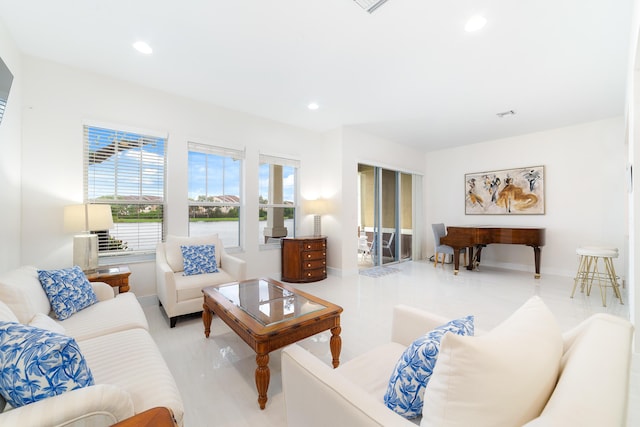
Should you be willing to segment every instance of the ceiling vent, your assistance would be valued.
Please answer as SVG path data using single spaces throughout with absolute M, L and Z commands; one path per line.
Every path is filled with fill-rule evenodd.
M 386 2 L 388 0 L 354 0 L 359 6 L 369 13 L 373 13 L 376 9 Z

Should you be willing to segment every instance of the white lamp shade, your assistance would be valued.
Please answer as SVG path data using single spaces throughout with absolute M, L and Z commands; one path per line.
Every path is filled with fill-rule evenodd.
M 102 204 L 81 204 L 79 205 L 72 205 L 64 207 L 64 228 L 66 232 L 93 231 L 107 230 L 113 228 L 113 219 L 110 205 Z
M 329 205 L 328 200 L 324 199 L 316 199 L 314 200 L 307 200 L 304 207 L 306 212 L 309 214 L 318 215 L 322 215 L 328 212 Z

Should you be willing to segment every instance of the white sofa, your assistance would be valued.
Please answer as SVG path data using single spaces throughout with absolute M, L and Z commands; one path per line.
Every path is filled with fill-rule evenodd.
M 411 307 L 396 306 L 393 313 L 391 342 L 342 364 L 335 370 L 298 345 L 287 346 L 282 353 L 282 378 L 287 420 L 290 426 L 304 425 L 308 427 L 332 425 L 367 426 L 457 425 L 444 422 L 431 423 L 425 421 L 427 410 L 438 411 L 430 399 L 431 393 L 440 393 L 443 383 L 438 376 L 451 374 L 438 369 L 447 345 L 453 341 L 481 339 L 481 337 L 457 337 L 447 334 L 443 337 L 440 354 L 424 396 L 424 408 L 422 419 L 407 420 L 386 407 L 383 398 L 391 373 L 404 349 L 416 338 L 449 320 Z M 515 424 L 529 427 L 552 426 L 578 426 L 582 427 L 625 426 L 626 420 L 633 326 L 626 320 L 606 314 L 596 314 L 562 335 L 557 373 L 540 407 L 529 421 Z M 499 412 L 509 410 L 513 404 L 511 394 L 527 388 L 529 384 L 510 385 L 506 371 L 507 379 L 498 380 L 490 386 L 506 389 L 506 399 L 488 404 L 470 398 L 465 402 L 445 401 L 446 409 L 450 413 L 471 408 L 476 414 L 474 419 L 458 425 L 506 425 L 485 420 Z M 457 377 L 452 384 L 465 388 L 466 378 Z M 521 369 L 529 369 L 528 362 L 522 360 Z M 477 360 L 471 357 L 466 363 L 473 366 Z M 545 356 L 534 352 L 533 358 Z
M 207 286 L 242 280 L 246 279 L 246 264 L 244 260 L 230 255 L 225 251 L 224 247 L 217 234 L 194 237 L 167 236 L 166 241 L 158 243 L 156 251 L 156 278 L 157 294 L 160 304 L 164 309 L 170 321 L 170 327 L 175 327 L 178 316 L 185 315 L 202 311 L 203 300 L 202 289 Z M 217 265 L 219 272 L 186 276 L 183 274 L 184 266 L 181 245 L 214 245 Z
M 84 309 L 61 321 L 49 317 L 51 310 L 47 297 L 40 284 L 36 267 L 23 267 L 0 275 L 0 320 L 17 322 L 63 333 L 75 339 L 92 373 L 95 385 L 78 389 L 17 408 L 6 407 L 0 414 L 0 426 L 108 426 L 153 407 L 160 406 L 171 408 L 178 424 L 182 425 L 184 410 L 182 401 L 174 379 L 148 330 L 148 324 L 141 306 L 132 292 L 115 295 L 113 288 L 105 283 L 91 283 L 99 302 Z

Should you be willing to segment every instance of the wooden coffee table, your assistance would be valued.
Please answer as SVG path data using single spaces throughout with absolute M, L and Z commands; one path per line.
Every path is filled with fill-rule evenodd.
M 205 336 L 209 338 L 212 319 L 212 314 L 216 314 L 248 344 L 256 353 L 256 363 L 255 380 L 258 393 L 258 402 L 261 409 L 265 408 L 270 377 L 270 370 L 268 365 L 270 352 L 326 330 L 331 330 L 330 348 L 332 355 L 332 364 L 335 369 L 339 364 L 339 357 L 341 349 L 340 322 L 341 307 L 269 278 L 261 278 L 207 287 L 202 290 L 204 295 L 203 318 Z

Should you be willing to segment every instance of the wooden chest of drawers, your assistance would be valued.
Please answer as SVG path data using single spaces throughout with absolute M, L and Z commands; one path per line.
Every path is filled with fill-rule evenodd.
M 327 277 L 326 268 L 326 237 L 320 236 L 314 236 L 312 237 L 286 238 L 282 240 L 281 267 L 282 275 L 281 280 L 288 282 L 310 282 L 322 280 Z

